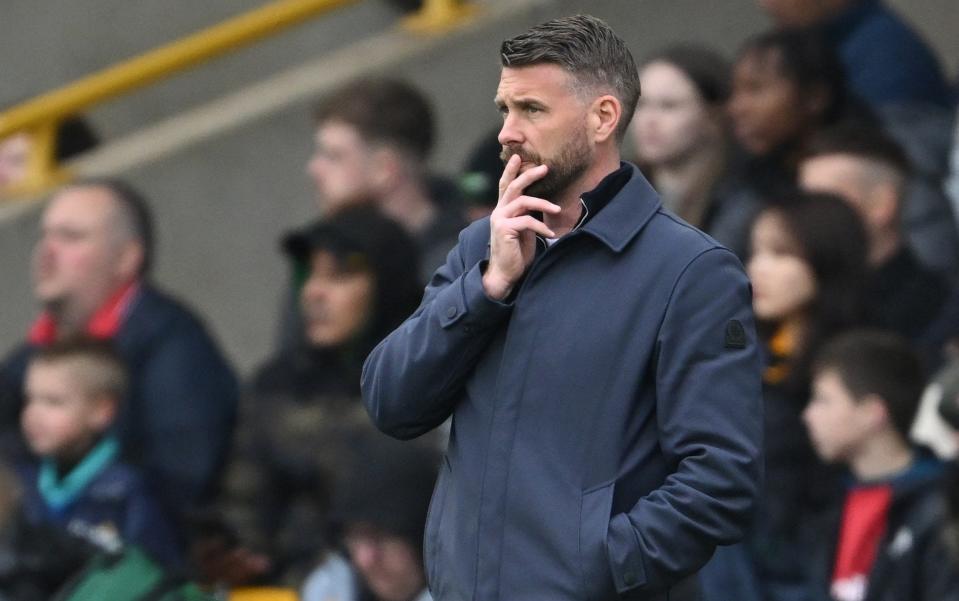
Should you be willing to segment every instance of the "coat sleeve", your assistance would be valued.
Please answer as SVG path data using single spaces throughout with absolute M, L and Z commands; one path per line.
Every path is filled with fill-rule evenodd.
M 940 511 L 935 511 L 939 518 L 937 527 L 930 529 L 928 540 L 922 542 L 916 563 L 919 569 L 915 580 L 922 590 L 916 591 L 914 598 L 918 601 L 959 601 L 959 550 L 956 543 L 958 525 L 954 523 L 955 519 L 943 503 Z
M 383 432 L 400 439 L 414 438 L 440 425 L 452 413 L 464 382 L 499 325 L 511 314 L 511 304 L 495 302 L 486 296 L 481 280 L 485 262 L 475 246 L 481 241 L 485 250 L 488 233 L 484 238 L 483 228 L 488 229 L 488 222 L 484 220 L 475 223 L 461 233 L 459 242 L 433 277 L 416 312 L 377 346 L 366 360 L 361 379 L 363 401 L 373 421 Z
M 235 375 L 203 327 L 192 320 L 181 320 L 151 348 L 136 377 L 137 413 L 138 431 L 142 439 L 134 442 L 142 451 L 142 462 L 149 474 L 163 484 L 157 491 L 168 509 L 178 513 L 209 500 L 229 449 L 237 412 L 239 389 Z
M 629 511 L 612 517 L 607 534 L 607 551 L 616 588 L 621 594 L 636 590 L 663 590 L 684 575 L 699 569 L 709 558 L 717 545 L 734 543 L 741 538 L 755 508 L 762 476 L 763 416 L 759 353 L 752 314 L 750 285 L 737 258 L 727 250 L 716 247 L 699 255 L 688 265 L 675 283 L 659 333 L 655 366 L 656 406 L 660 447 L 672 470 L 660 487 L 638 501 Z
M 183 568 L 183 556 L 176 537 L 176 530 L 172 522 L 162 510 L 152 495 L 152 491 L 138 475 L 128 495 L 122 533 L 124 543 L 140 546 L 154 558 L 169 569 Z

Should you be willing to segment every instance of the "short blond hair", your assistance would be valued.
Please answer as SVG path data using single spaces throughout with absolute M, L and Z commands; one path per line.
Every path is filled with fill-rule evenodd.
M 118 402 L 127 394 L 129 379 L 127 369 L 123 360 L 108 342 L 84 338 L 73 338 L 39 349 L 31 361 L 31 365 L 53 365 L 69 367 L 86 396 L 102 396 L 114 399 Z

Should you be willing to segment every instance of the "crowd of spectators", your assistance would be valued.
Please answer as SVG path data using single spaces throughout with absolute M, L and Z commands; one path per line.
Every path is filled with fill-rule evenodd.
M 0 601 L 35 601 L 75 587 L 99 557 L 143 552 L 188 599 L 187 579 L 214 594 L 254 586 L 285 586 L 306 601 L 425 601 L 430 599 L 422 556 L 422 528 L 450 424 L 415 441 L 395 442 L 374 430 L 359 401 L 359 373 L 370 350 L 417 308 L 422 290 L 466 223 L 483 218 L 496 203 L 502 146 L 493 132 L 477 142 L 460 175 L 445 178 L 427 165 L 436 135 L 430 100 L 407 82 L 383 77 L 353 81 L 318 101 L 310 131 L 316 147 L 305 168 L 316 190 L 317 218 L 277 242 L 291 269 L 287 292 L 277 315 L 277 348 L 242 383 L 199 316 L 151 282 L 153 222 L 145 198 L 122 180 L 76 180 L 54 193 L 45 207 L 33 258 L 33 292 L 41 311 L 22 342 L 0 363 Z M 776 26 L 745 41 L 731 61 L 715 50 L 689 43 L 660 49 L 639 62 L 642 91 L 626 144 L 668 210 L 714 237 L 739 255 L 750 276 L 764 353 L 766 467 L 763 501 L 744 542 L 720 549 L 700 573 L 689 599 L 760 601 L 925 601 L 959 599 L 959 476 L 955 469 L 959 421 L 959 139 L 956 94 L 927 44 L 880 0 L 759 0 Z M 24 136 L 0 141 L 0 188 L 23 176 Z

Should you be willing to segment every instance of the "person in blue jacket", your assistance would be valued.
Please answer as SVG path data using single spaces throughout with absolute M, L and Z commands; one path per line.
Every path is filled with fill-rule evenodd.
M 469 225 L 432 279 L 416 312 L 371 352 L 360 382 L 367 411 L 380 430 L 402 439 L 417 437 L 452 418 L 449 441 L 427 517 L 424 552 L 430 592 L 437 601 L 666 599 L 671 586 L 707 562 L 716 547 L 740 540 L 755 508 L 762 471 L 762 414 L 760 363 L 748 281 L 735 254 L 664 209 L 655 192 L 635 166 L 620 161 L 620 144 L 639 95 L 638 71 L 626 45 L 602 20 L 583 15 L 547 21 L 501 44 L 502 73 L 494 101 L 504 118 L 499 137 L 506 162 L 493 215 Z
M 938 58 L 932 48 L 899 13 L 882 0 L 758 0 L 758 4 L 781 28 L 818 28 L 823 32 L 839 56 L 847 74 L 850 90 L 875 109 L 896 105 L 916 105 L 921 107 L 947 109 L 953 106 L 954 98 Z
M 117 413 L 128 382 L 126 369 L 119 357 L 107 343 L 83 339 L 56 343 L 37 353 L 29 363 L 25 384 L 26 403 L 21 418 L 23 434 L 35 458 L 24 462 L 20 467 L 23 486 L 22 510 L 28 524 L 53 526 L 103 551 L 116 553 L 128 545 L 137 545 L 168 566 L 177 567 L 182 559 L 172 522 L 162 510 L 140 471 L 120 460 L 118 440 L 108 432 Z

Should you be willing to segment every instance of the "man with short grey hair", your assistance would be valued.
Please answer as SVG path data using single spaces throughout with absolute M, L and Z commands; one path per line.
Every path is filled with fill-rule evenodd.
M 640 92 L 636 67 L 628 48 L 603 21 L 587 15 L 545 22 L 502 44 L 502 73 L 494 102 L 504 118 L 499 137 L 506 163 L 494 214 L 465 228 L 445 264 L 434 275 L 419 309 L 369 355 L 362 378 L 364 402 L 376 426 L 398 438 L 414 438 L 452 418 L 449 444 L 433 496 L 425 537 L 425 557 L 431 593 L 438 601 L 666 599 L 670 588 L 708 561 L 716 546 L 740 540 L 755 506 L 762 463 L 762 407 L 759 359 L 748 280 L 733 253 L 663 209 L 655 192 L 635 166 L 620 161 L 619 145 Z

